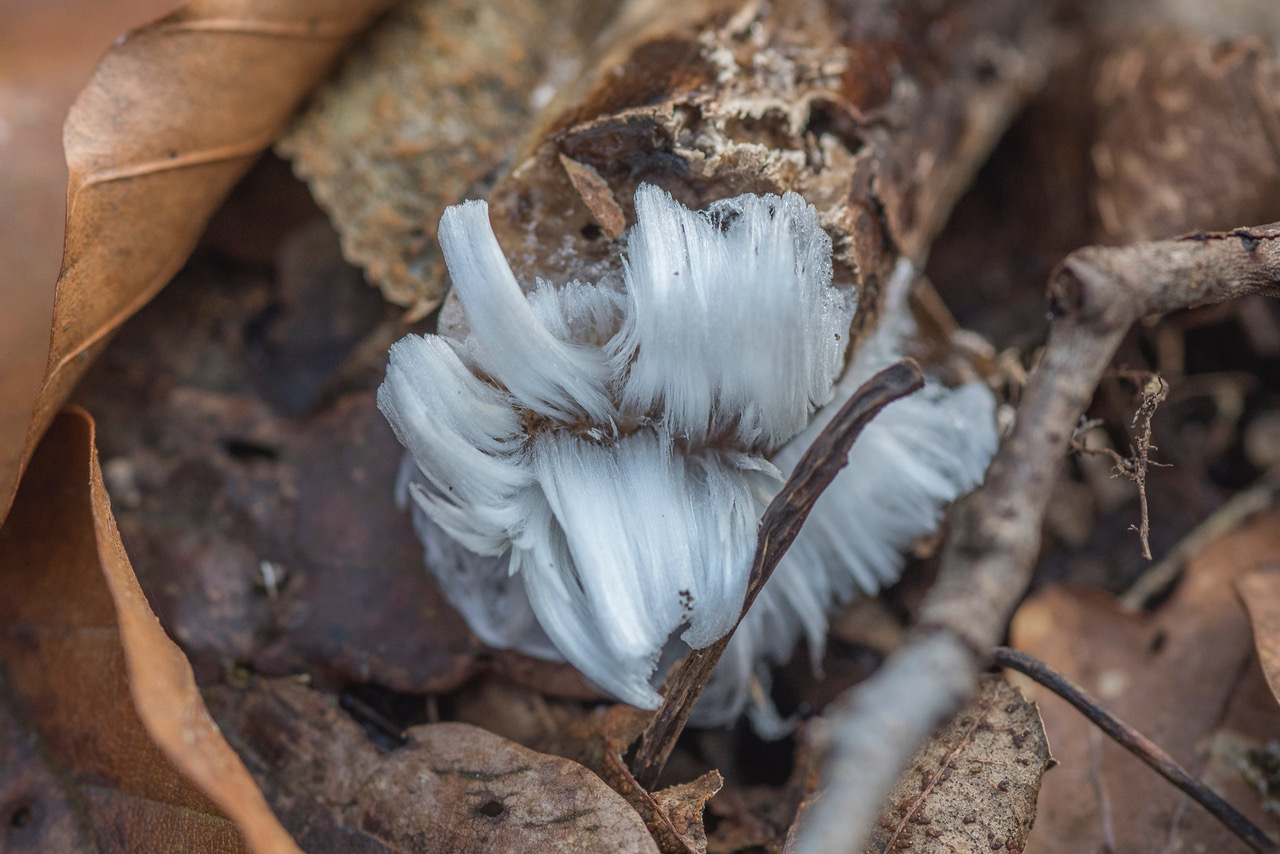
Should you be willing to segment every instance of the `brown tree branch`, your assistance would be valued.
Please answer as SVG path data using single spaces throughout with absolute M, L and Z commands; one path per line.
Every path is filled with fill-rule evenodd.
M 915 361 L 905 358 L 873 376 L 851 396 L 803 455 L 789 478 L 762 516 L 750 580 L 739 620 L 739 624 L 801 529 L 814 504 L 839 471 L 847 465 L 849 451 L 860 432 L 885 406 L 921 388 L 925 380 Z M 666 681 L 664 703 L 641 737 L 632 765 L 633 775 L 645 789 L 652 789 L 712 672 L 736 630 L 736 623 L 734 629 L 708 648 L 693 651 L 675 666 Z
M 796 846 L 800 854 L 858 851 L 887 791 L 919 743 L 973 693 L 977 673 L 1002 635 L 1031 578 L 1047 501 L 1074 429 L 1125 333 L 1140 318 L 1258 293 L 1280 295 L 1280 228 L 1280 224 L 1113 248 L 1085 247 L 1070 254 L 1051 275 L 1048 289 L 1053 318 L 1046 347 L 1019 406 L 1017 421 L 992 462 L 984 485 L 956 507 L 937 582 L 927 598 L 914 633 L 872 678 L 854 688 L 828 729 L 827 790 L 807 815 Z

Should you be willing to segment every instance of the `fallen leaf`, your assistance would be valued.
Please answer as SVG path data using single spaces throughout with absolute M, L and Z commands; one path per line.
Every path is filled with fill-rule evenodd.
M 132 572 L 113 519 L 94 447 L 93 423 L 82 411 L 70 410 L 55 421 L 35 454 L 12 512 L 0 532 L 0 656 L 9 686 L 52 760 L 66 777 L 101 847 L 107 850 L 298 852 L 276 820 L 241 762 L 217 730 L 198 694 L 188 661 L 162 630 Z
M 641 817 L 663 854 L 706 854 L 708 842 L 703 813 L 709 799 L 723 787 L 725 781 L 718 770 L 707 771 L 692 781 L 650 792 L 638 783 L 623 755 L 636 740 L 652 718 L 653 713 L 621 704 L 615 704 L 583 717 L 566 721 L 548 742 L 548 749 L 558 754 L 572 756 L 596 773 L 612 789 L 624 798 Z
M 1231 41 L 1188 33 L 1164 33 L 1118 39 L 1097 64 L 1093 88 L 1096 134 L 1089 148 L 1094 174 L 1092 201 L 1099 218 L 1097 239 L 1112 244 L 1167 238 L 1192 229 L 1229 229 L 1242 223 L 1269 222 L 1280 216 L 1280 166 L 1274 151 L 1280 136 L 1280 102 L 1275 97 L 1280 71 L 1269 46 L 1257 36 Z
M 1236 582 L 1239 593 L 1248 611 L 1252 625 L 1255 646 L 1260 664 L 1273 694 L 1280 700 L 1280 568 L 1273 567 L 1255 572 L 1241 578 Z
M 281 818 L 310 854 L 346 852 L 551 851 L 578 852 L 658 852 L 641 819 L 628 804 L 586 768 L 573 761 L 532 751 L 478 728 L 456 722 L 409 727 L 404 745 L 388 753 L 377 749 L 332 698 L 290 680 L 255 681 L 240 693 L 220 686 L 210 697 L 222 726 L 238 742 Z
M 1039 658 L 1099 698 L 1106 708 L 1153 740 L 1193 774 L 1202 775 L 1221 796 L 1268 833 L 1280 832 L 1280 823 L 1262 811 L 1256 788 L 1239 769 L 1213 760 L 1206 747 L 1226 736 L 1261 747 L 1280 730 L 1280 712 L 1255 662 L 1248 619 L 1233 590 L 1233 582 L 1280 556 L 1280 513 L 1273 511 L 1215 542 L 1190 561 L 1173 595 L 1150 615 L 1124 614 L 1111 596 L 1085 589 L 1050 587 L 1027 600 L 1015 615 L 1010 634 L 1013 645 Z M 1106 844 L 1116 851 L 1144 850 L 1166 844 L 1211 851 L 1246 851 L 1247 846 L 1136 758 L 1104 738 L 1080 713 L 1049 693 L 1033 686 L 1027 689 L 1039 703 L 1060 767 L 1044 781 L 1039 819 L 1031 841 L 1034 850 L 1050 853 L 1098 850 Z
M 207 221 L 238 180 L 279 133 L 287 119 L 345 45 L 389 0 L 193 0 L 176 12 L 123 38 L 105 57 L 71 109 L 63 133 L 69 174 L 67 226 L 61 274 L 57 288 L 48 363 L 23 447 L 0 447 L 0 511 L 6 514 L 27 459 L 80 376 L 120 324 L 164 287 L 185 261 Z
M 50 331 L 49 327 L 65 222 L 67 170 L 61 147 L 61 130 L 66 112 L 102 54 L 129 25 L 139 25 L 172 10 L 177 0 L 119 0 L 107 4 L 96 0 L 64 0 L 58 3 L 0 2 L 0 172 L 0 257 L 5 264 L 0 284 L 0 394 L 0 484 L 6 483 L 8 450 L 20 448 L 26 436 L 31 408 L 44 374 Z
M 1028 834 L 1035 823 L 1042 776 L 1054 763 L 1037 707 L 1001 677 L 983 675 L 977 698 L 934 734 L 915 754 L 888 796 L 888 803 L 868 841 L 867 851 L 888 852 L 907 849 L 918 854 L 987 854 L 992 851 L 1022 852 L 1026 847 Z
M 439 304 L 444 285 L 441 257 L 435 240 L 437 224 L 444 208 L 465 198 L 486 196 L 498 171 L 507 164 L 539 109 L 561 85 L 573 78 L 596 33 L 610 18 L 620 0 L 415 0 L 399 4 L 362 45 L 353 51 L 334 80 L 326 84 L 278 144 L 277 151 L 292 160 L 342 234 L 344 251 L 394 304 L 409 306 L 413 317 L 422 317 Z

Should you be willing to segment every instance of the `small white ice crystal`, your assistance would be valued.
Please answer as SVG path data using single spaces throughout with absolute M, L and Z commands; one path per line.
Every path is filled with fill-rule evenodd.
M 658 706 L 654 672 L 688 647 L 703 648 L 730 631 L 742 607 L 760 515 L 815 435 L 859 384 L 897 358 L 904 338 L 915 332 L 904 301 L 913 270 L 903 262 L 892 278 L 885 315 L 840 378 L 854 301 L 832 285 L 831 244 L 813 209 L 797 195 L 743 195 L 692 213 L 655 186 L 638 189 L 621 284 L 540 281 L 530 295 L 520 289 L 490 228 L 485 202 L 471 201 L 445 211 L 438 237 L 470 330 L 464 339 L 411 335 L 394 345 L 377 402 L 409 453 L 399 489 L 415 503 L 415 527 L 445 594 L 486 644 L 568 661 L 607 691 L 642 709 Z M 992 395 L 978 382 L 950 390 L 933 381 L 924 390 L 892 405 L 871 423 L 735 635 L 694 717 L 703 725 L 731 721 L 748 705 L 752 677 L 767 679 L 767 665 L 786 661 L 803 635 L 815 660 L 820 657 L 829 607 L 894 581 L 912 540 L 935 529 L 944 505 L 979 482 L 996 444 Z M 758 691 L 752 717 L 762 730 L 775 732 L 780 724 Z

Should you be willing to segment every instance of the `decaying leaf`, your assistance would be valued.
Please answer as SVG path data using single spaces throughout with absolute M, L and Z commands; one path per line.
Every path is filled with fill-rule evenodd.
M 220 688 L 211 699 L 224 730 L 237 742 L 285 824 L 310 854 L 334 852 L 539 851 L 589 852 L 606 851 L 657 853 L 657 848 L 636 812 L 589 770 L 573 761 L 532 751 L 476 727 L 455 723 L 424 725 L 406 730 L 404 745 L 388 753 L 377 749 L 338 707 L 334 698 L 288 680 L 253 682 L 243 693 Z
M 200 699 L 187 659 L 165 634 L 134 577 L 117 532 L 93 444 L 93 423 L 80 411 L 70 411 L 56 420 L 38 449 L 13 510 L 0 532 L 0 655 L 9 688 L 84 812 L 100 846 L 106 850 L 298 852 L 296 847 L 277 822 L 241 762 L 221 736 Z
M 1054 762 L 1037 707 L 1001 677 L 982 676 L 978 697 L 919 749 L 889 795 L 888 803 L 865 849 L 872 852 L 908 851 L 922 853 L 976 854 L 994 851 L 1023 852 L 1035 820 L 1042 775 Z
M 130 35 L 109 52 L 72 108 L 63 133 L 69 173 L 67 229 L 46 373 L 23 448 L 0 448 L 0 510 L 7 510 L 26 459 L 80 376 L 121 322 L 159 292 L 185 261 L 210 216 L 264 148 L 275 139 L 290 114 L 344 46 L 390 0 L 192 0 L 179 11 Z
M 1119 243 L 1280 219 L 1280 101 L 1277 97 L 1278 57 L 1257 35 L 1280 35 L 1274 27 L 1250 28 L 1275 15 L 1274 3 L 1244 0 L 1206 4 L 1188 0 L 1155 0 L 1137 3 L 1092 5 L 1109 19 L 1106 29 L 1086 20 L 1067 30 L 1076 55 L 1055 68 L 1048 82 L 1004 138 L 931 251 L 928 272 L 964 326 L 987 335 L 999 345 L 1034 346 L 1043 334 L 1043 280 L 1067 252 L 1092 242 Z M 1161 16 L 1176 8 L 1177 30 Z M 1165 515 L 1153 509 L 1153 524 Z
M 534 116 L 558 88 L 574 76 L 594 37 L 611 16 L 619 0 L 543 0 L 415 0 L 399 4 L 346 62 L 336 79 L 324 86 L 276 147 L 308 183 L 343 235 L 344 252 L 393 303 L 410 307 L 411 316 L 422 317 L 438 305 L 443 291 L 443 269 L 435 235 L 442 209 L 466 197 L 486 196 L 498 171 L 509 164 L 519 139 L 527 133 Z
M 1239 579 L 1236 583 L 1240 595 L 1248 611 L 1253 630 L 1254 643 L 1261 667 L 1273 694 L 1280 700 L 1280 569 L 1272 567 L 1254 572 Z
M 58 142 L 67 110 L 104 51 L 123 31 L 171 11 L 177 0 L 120 0 L 107 4 L 92 0 L 70 0 L 54 4 L 9 2 L 0 4 L 0 173 L 0 255 L 5 267 L 0 283 L 0 425 L 0 485 L 5 481 L 6 460 L 25 440 L 32 405 L 44 374 L 55 283 L 62 251 L 67 169 Z
M 1280 550 L 1280 515 L 1273 511 L 1214 543 L 1190 561 L 1173 595 L 1150 615 L 1125 614 L 1108 595 L 1080 589 L 1049 588 L 1025 602 L 1015 617 L 1010 632 L 1013 645 L 1035 656 L 1097 696 L 1109 710 L 1146 735 L 1265 831 L 1276 835 L 1280 825 L 1261 808 L 1257 788 L 1241 766 L 1225 761 L 1227 741 L 1243 746 L 1241 753 L 1264 748 L 1280 729 L 1280 712 L 1254 660 L 1248 619 L 1233 589 L 1234 580 L 1274 561 Z M 1046 778 L 1031 848 L 1051 854 L 1095 850 L 1106 844 L 1116 851 L 1143 850 L 1177 839 L 1179 845 L 1213 851 L 1247 851 L 1242 842 L 1137 759 L 1103 738 L 1077 711 L 1049 693 L 1033 688 L 1061 766 Z
M 717 770 L 708 771 L 691 781 L 651 792 L 639 784 L 623 757 L 628 747 L 637 739 L 653 714 L 620 703 L 566 723 L 546 743 L 552 751 L 572 756 L 594 772 L 626 801 L 641 817 L 663 854 L 707 854 L 708 843 L 703 814 L 708 801 L 724 786 L 724 779 Z

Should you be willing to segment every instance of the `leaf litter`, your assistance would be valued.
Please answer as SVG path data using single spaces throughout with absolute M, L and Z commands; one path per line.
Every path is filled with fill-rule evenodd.
M 190 846 L 189 850 L 297 852 L 297 848 L 277 822 L 237 756 L 225 742 L 202 703 L 187 658 L 162 630 L 133 574 L 115 526 L 94 447 L 93 422 L 82 412 L 73 410 L 59 416 L 35 457 L 10 517 L 0 532 L 0 574 L 6 594 L 0 602 L 0 659 L 4 666 L 6 689 L 40 745 L 60 770 L 81 826 L 89 828 L 97 845 L 108 850 L 159 850 Z M 24 804 L 30 822 L 66 808 L 53 798 Z
M 185 276 L 203 295 L 156 306 L 155 318 L 139 318 L 137 338 L 122 334 L 112 370 L 102 369 L 81 391 L 117 434 L 101 439 L 112 456 L 104 467 L 129 548 L 151 556 L 138 561 L 145 585 L 168 629 L 183 642 L 223 719 L 218 692 L 302 689 L 328 708 L 330 731 L 353 733 L 328 768 L 366 768 L 390 748 L 371 744 L 336 705 L 334 690 L 358 719 L 394 743 L 420 719 L 455 712 L 441 693 L 487 669 L 532 685 L 544 684 L 555 669 L 505 654 L 487 658 L 429 587 L 394 567 L 418 567 L 411 535 L 350 524 L 366 511 L 383 518 L 396 453 L 378 434 L 379 422 L 359 417 L 380 346 L 399 331 L 395 319 L 352 296 L 364 286 L 342 267 L 290 262 L 234 226 L 210 232 L 208 253 Z M 748 845 L 742 833 L 770 800 L 802 801 L 812 793 L 812 764 L 800 749 L 791 782 L 730 788 L 706 802 L 716 783 L 691 751 L 673 764 L 683 780 L 702 780 L 649 798 L 675 834 L 662 845 L 671 850 L 704 850 L 697 817 L 705 806 L 716 827 L 706 832 L 707 850 L 737 850 Z M 1266 745 L 1240 734 L 1274 711 L 1260 674 L 1251 671 L 1227 702 L 1224 720 L 1245 722 L 1217 728 L 1208 742 L 1206 775 L 1249 784 L 1264 795 L 1276 765 Z M 158 272 L 139 289 L 127 282 L 113 302 L 74 304 L 76 289 L 92 291 L 92 284 L 69 269 L 59 314 L 77 320 L 61 332 L 70 351 L 96 353 L 103 336 L 169 277 Z M 289 829 L 325 827 L 360 851 L 359 844 L 412 833 L 374 797 L 364 802 L 369 813 L 320 822 L 330 803 L 292 814 L 238 733 L 235 739 Z M 549 744 L 583 718 L 584 706 L 549 699 L 493 724 L 519 740 Z M 188 217 L 173 222 L 175 241 L 153 244 L 174 253 L 139 270 L 175 269 L 216 200 L 230 185 L 229 172 L 204 186 Z M 391 626 L 441 618 L 443 649 L 415 629 L 403 637 L 384 624 L 354 625 L 338 614 L 355 590 L 375 596 L 358 607 L 392 615 Z M 221 301 L 213 294 L 224 283 L 218 255 L 274 265 L 275 280 L 246 284 Z M 1245 83 L 1268 71 L 1265 56 L 1248 48 L 1218 54 L 1200 72 L 1241 67 Z M 333 260 L 322 228 L 291 228 L 295 262 L 318 254 Z M 501 687 L 471 707 L 479 715 L 487 704 L 533 695 L 504 678 L 485 674 L 477 684 Z M 360 712 L 360 702 L 346 702 L 353 684 L 380 686 L 396 695 L 388 705 Z M 246 677 L 245 663 L 264 673 L 306 672 L 326 692 Z M 722 747 L 740 742 L 700 736 L 704 763 L 729 769 L 736 761 Z M 219 31 L 200 16 L 215 6 L 198 4 L 176 33 Z M 53 374 L 44 405 L 46 419 L 71 383 Z M 184 349 L 185 311 L 199 315 L 205 299 L 204 328 Z M 368 473 L 352 497 L 333 485 L 351 471 Z M 751 838 L 767 849 L 782 844 L 776 826 Z M 566 675 L 562 694 L 589 698 L 591 691 Z M 167 329 L 171 339 L 153 357 L 160 370 L 144 355 L 147 340 L 163 340 Z M 417 713 L 383 714 L 414 697 L 423 701 Z M 623 739 L 615 732 L 610 755 L 622 770 Z M 137 434 L 125 428 L 140 406 L 148 414 Z M 496 810 L 497 798 L 476 807 L 487 821 Z M 117 253 L 95 262 L 92 271 L 110 270 Z M 345 820 L 370 816 L 374 823 L 354 830 Z M 468 174 L 469 186 L 483 187 L 492 176 Z M 514 745 L 495 739 L 488 745 L 506 756 Z M 201 171 L 203 164 L 180 157 L 178 166 Z M 334 292 L 326 295 L 318 280 L 332 276 Z M 129 392 L 112 401 L 121 375 Z M 1168 173 L 1202 180 L 1204 173 L 1173 170 Z M 274 32 L 289 33 L 289 21 L 275 21 Z M 319 28 L 329 37 L 343 30 L 336 25 Z M 395 649 L 406 637 L 422 646 Z M 101 832 L 123 828 L 104 819 Z M 1271 633 L 1257 629 L 1260 646 Z M 1218 99 L 1235 109 L 1240 100 Z
M 45 376 L 36 400 L 24 447 L 5 448 L 0 459 L 0 517 L 6 514 L 26 459 L 88 365 L 103 351 L 113 331 L 171 280 L 188 257 L 210 216 L 257 158 L 282 130 L 285 121 L 343 48 L 347 38 L 360 31 L 391 0 L 287 0 L 281 3 L 256 3 L 243 0 L 194 0 L 164 19 L 133 32 L 106 55 L 72 107 L 63 132 L 69 174 L 67 226 Z
M 408 308 L 410 317 L 421 318 L 438 306 L 445 290 L 442 259 L 434 234 L 444 208 L 465 198 L 485 197 L 544 104 L 579 73 L 595 37 L 611 18 L 620 0 L 544 0 L 416 0 L 398 4 L 372 35 L 346 58 L 339 73 L 316 92 L 307 108 L 276 144 L 276 151 L 290 159 L 341 232 L 346 258 L 361 266 L 389 301 Z
M 283 822 L 310 854 L 349 852 L 498 850 L 612 851 L 654 854 L 659 851 L 639 815 L 597 776 L 571 760 L 536 752 L 482 729 L 462 723 L 429 724 L 407 728 L 401 745 L 390 751 L 377 748 L 330 694 L 287 680 L 253 680 L 241 691 L 219 685 L 209 696 L 223 730 L 236 743 Z
M 1280 824 L 1264 815 L 1253 787 L 1223 748 L 1236 738 L 1253 750 L 1263 749 L 1280 729 L 1280 708 L 1269 694 L 1255 657 L 1248 619 L 1235 594 L 1233 583 L 1280 554 L 1280 518 L 1274 511 L 1211 544 L 1189 564 L 1181 582 L 1166 602 L 1150 615 L 1125 614 L 1110 596 L 1088 589 L 1049 587 L 1025 602 L 1014 619 L 1010 638 L 1016 647 L 1032 654 L 1097 695 L 1110 710 L 1145 733 L 1192 771 L 1201 774 L 1230 803 L 1272 834 L 1280 832 Z M 1138 761 L 1109 743 L 1099 743 L 1091 726 L 1063 702 L 1036 689 L 1034 693 L 1063 766 L 1045 779 L 1042 806 L 1032 844 L 1045 851 L 1077 851 L 1111 843 L 1116 851 L 1147 847 L 1155 839 L 1223 851 L 1246 850 L 1243 844 Z

